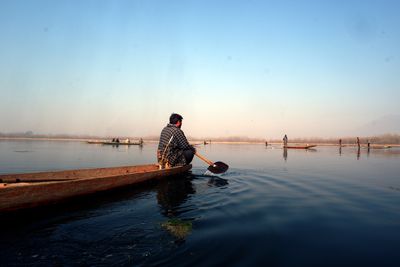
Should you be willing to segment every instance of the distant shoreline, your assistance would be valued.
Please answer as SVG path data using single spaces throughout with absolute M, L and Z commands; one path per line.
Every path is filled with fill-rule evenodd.
M 0 140 L 28 141 L 69 141 L 84 142 L 96 140 L 102 140 L 106 141 L 110 138 L 97 138 L 99 139 L 91 138 L 61 138 L 39 137 L 0 137 Z M 234 145 L 253 144 L 264 145 L 265 147 L 266 142 L 258 141 L 210 141 L 212 142 L 205 145 L 220 144 L 236 144 Z M 311 144 L 319 146 L 335 146 L 339 147 L 339 143 L 329 142 L 324 142 L 320 143 L 307 141 L 307 142 L 298 141 L 293 141 L 288 144 L 306 145 Z M 382 146 L 400 147 L 400 144 L 384 143 L 372 143 L 371 141 L 371 146 L 377 145 Z M 191 144 L 198 146 L 205 144 L 200 140 L 189 140 Z M 342 143 L 342 147 L 357 147 L 357 143 Z M 268 146 L 273 145 L 275 146 L 282 145 L 282 142 L 268 142 Z M 156 143 L 159 141 L 153 140 L 149 140 L 143 139 L 145 143 Z M 366 147 L 366 143 L 362 143 L 360 147 Z

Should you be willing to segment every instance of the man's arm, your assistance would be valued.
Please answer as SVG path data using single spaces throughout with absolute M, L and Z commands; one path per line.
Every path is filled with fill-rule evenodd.
M 177 140 L 179 148 L 186 150 L 186 149 L 190 149 L 194 150 L 194 147 L 189 144 L 185 135 L 182 130 L 180 130 L 176 132 L 176 136 L 175 136 Z

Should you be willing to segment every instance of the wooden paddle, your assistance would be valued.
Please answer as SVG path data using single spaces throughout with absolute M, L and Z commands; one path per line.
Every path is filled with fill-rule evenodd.
M 228 165 L 224 163 L 219 161 L 214 163 L 198 153 L 197 151 L 195 154 L 195 155 L 208 164 L 209 164 L 208 170 L 213 173 L 215 174 L 219 174 L 223 173 L 227 171 L 229 167 Z

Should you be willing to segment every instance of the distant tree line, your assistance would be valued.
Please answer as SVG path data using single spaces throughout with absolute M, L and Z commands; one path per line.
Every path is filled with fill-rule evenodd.
M 348 136 L 349 137 L 325 138 L 316 137 L 306 138 L 289 138 L 289 143 L 298 143 L 331 144 L 338 144 L 340 139 L 342 140 L 342 144 L 356 144 L 356 136 L 352 137 Z M 271 143 L 281 143 L 283 139 L 270 139 L 254 138 L 239 136 L 233 136 L 229 137 L 224 137 L 214 138 L 210 137 L 202 138 L 189 138 L 192 140 L 210 140 L 216 142 L 239 142 L 262 143 L 266 142 Z M 366 144 L 368 141 L 372 144 L 400 144 L 400 134 L 382 134 L 384 135 L 361 137 L 360 135 L 360 142 Z
M 0 137 L 5 138 L 37 138 L 60 139 L 108 139 L 116 137 L 114 136 L 110 137 L 85 135 L 53 134 L 36 134 L 30 130 L 25 132 L 7 133 L 0 132 Z M 213 142 L 238 142 L 261 143 L 267 142 L 272 143 L 281 143 L 283 139 L 271 139 L 253 138 L 245 136 L 230 136 L 228 137 L 205 137 L 199 138 L 193 137 L 189 137 L 189 140 L 196 141 L 201 141 L 205 140 Z M 289 135 L 289 142 L 294 143 L 337 144 L 341 138 L 343 144 L 356 144 L 356 136 L 352 137 L 321 138 L 317 137 L 305 138 L 291 138 Z M 370 136 L 359 136 L 360 142 L 366 144 L 368 141 L 372 144 L 400 144 L 400 134 L 382 134 L 384 135 Z M 118 138 L 123 139 L 127 138 L 134 139 L 142 138 L 146 140 L 158 141 L 159 136 L 136 137 L 122 136 L 118 136 Z
M 36 134 L 31 131 L 25 131 L 27 132 L 22 132 L 4 133 L 0 132 L 0 137 L 20 138 L 39 138 L 68 139 L 78 139 L 91 138 L 94 136 L 82 135 L 78 135 L 58 134 Z
M 28 131 L 24 132 L 4 133 L 0 132 L 0 138 L 14 138 L 45 139 L 70 139 L 75 140 L 73 139 L 79 140 L 83 139 L 84 140 L 94 140 L 92 139 L 99 140 L 97 139 L 104 140 L 110 140 L 113 138 L 119 138 L 120 140 L 124 140 L 128 138 L 132 140 L 138 139 L 136 140 L 138 140 L 143 137 L 120 136 L 103 136 L 83 135 L 61 134 L 36 134 L 31 131 Z
M 289 138 L 289 142 L 294 143 L 306 143 L 325 144 L 323 143 L 330 144 L 338 144 L 340 138 L 343 144 L 353 144 L 357 143 L 356 136 L 352 137 L 348 137 L 326 138 L 320 138 L 316 137 L 308 138 Z M 400 134 L 382 134 L 384 135 L 372 136 L 359 136 L 361 143 L 365 144 L 369 142 L 372 144 L 400 144 Z M 271 142 L 281 142 L 281 140 L 271 140 Z
M 213 142 L 213 141 L 216 142 L 265 142 L 265 139 L 259 138 L 253 138 L 245 136 L 229 136 L 227 137 L 204 137 L 200 138 L 196 137 L 189 137 L 190 140 L 199 141 L 203 141 L 205 140 Z

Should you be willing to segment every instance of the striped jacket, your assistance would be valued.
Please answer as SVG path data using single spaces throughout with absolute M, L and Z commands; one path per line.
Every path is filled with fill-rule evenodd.
M 194 149 L 188 142 L 183 131 L 179 128 L 172 124 L 169 124 L 165 127 L 164 127 L 161 133 L 157 153 L 157 159 L 160 164 L 167 162 L 171 166 L 177 166 L 186 165 L 186 161 L 182 151 L 189 149 Z

